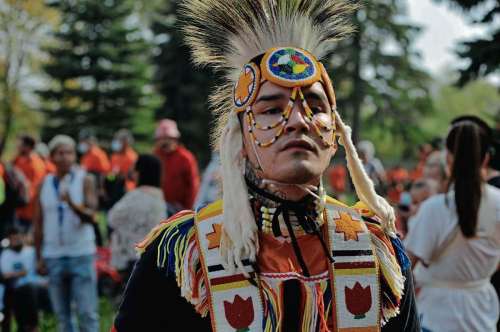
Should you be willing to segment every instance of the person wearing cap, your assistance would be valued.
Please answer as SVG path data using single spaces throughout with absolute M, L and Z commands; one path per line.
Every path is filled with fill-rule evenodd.
M 162 188 L 166 202 L 175 210 L 192 209 L 199 189 L 200 182 L 197 161 L 193 154 L 182 145 L 179 140 L 181 136 L 176 122 L 170 119 L 164 119 L 159 122 L 155 132 L 155 148 L 154 153 L 162 162 L 163 171 Z
M 181 2 L 181 11 L 184 15 L 186 40 L 196 64 L 215 67 L 226 74 L 226 82 L 215 89 L 211 98 L 217 124 L 214 146 L 220 151 L 223 199 L 193 211 L 183 211 L 157 226 L 137 247 L 142 254 L 129 281 L 113 327 L 116 332 L 141 331 L 307 331 L 392 331 L 418 332 L 420 328 L 414 298 L 409 260 L 395 231 L 393 210 L 386 200 L 376 194 L 373 183 L 366 173 L 351 138 L 351 132 L 337 112 L 333 84 L 319 59 L 331 53 L 336 41 L 353 30 L 347 21 L 355 8 L 349 0 L 186 0 Z M 345 149 L 348 169 L 361 202 L 351 207 L 327 196 L 321 179 L 338 147 L 337 137 Z
M 29 184 L 29 201 L 26 206 L 18 208 L 16 212 L 17 214 L 19 228 L 25 233 L 32 229 L 32 225 L 34 208 L 36 192 L 37 188 L 43 180 L 46 174 L 48 173 L 44 161 L 39 157 L 35 151 L 36 139 L 29 135 L 23 135 L 19 137 L 18 144 L 18 153 L 13 161 L 13 165 L 22 172 Z
M 97 139 L 91 130 L 84 129 L 79 134 L 79 142 L 77 148 L 78 152 L 81 154 L 80 163 L 81 167 L 87 171 L 96 175 L 99 177 L 105 176 L 111 169 L 110 161 L 105 151 L 100 148 L 97 143 Z
M 82 331 L 97 332 L 99 327 L 97 284 L 97 276 L 95 262 L 96 249 L 94 227 L 96 223 L 95 215 L 97 207 L 97 197 L 94 176 L 78 166 L 76 162 L 75 142 L 71 137 L 64 135 L 57 135 L 49 143 L 50 155 L 56 167 L 56 173 L 47 175 L 41 185 L 38 196 L 34 224 L 34 236 L 38 269 L 40 273 L 47 273 L 49 278 L 49 295 L 57 320 L 59 331 Z M 75 323 L 75 313 L 78 318 L 79 330 Z
M 120 129 L 115 135 L 111 144 L 111 148 L 113 152 L 111 156 L 111 171 L 112 175 L 117 175 L 125 179 L 125 184 L 127 191 L 134 189 L 135 185 L 130 175 L 133 170 L 134 165 L 137 160 L 138 156 L 132 145 L 134 141 L 132 134 L 128 129 Z

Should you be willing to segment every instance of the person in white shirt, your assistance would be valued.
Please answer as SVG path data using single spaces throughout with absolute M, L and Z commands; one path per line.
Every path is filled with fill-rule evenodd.
M 59 331 L 70 332 L 77 331 L 75 316 L 78 316 L 79 331 L 98 332 L 99 326 L 97 284 L 97 276 L 95 262 L 95 255 L 96 249 L 94 227 L 96 220 L 94 216 L 97 206 L 96 184 L 93 176 L 76 165 L 75 141 L 67 135 L 57 135 L 48 143 L 52 159 L 56 167 L 56 172 L 47 176 L 41 185 L 35 217 L 35 230 L 34 234 L 38 264 L 38 269 L 48 271 L 49 281 L 49 294 L 58 322 Z
M 488 163 L 490 146 L 492 137 L 490 128 L 479 118 L 472 116 L 465 116 L 453 120 L 446 142 L 447 152 L 447 160 L 451 175 L 447 192 L 432 197 L 423 203 L 414 219 L 405 241 L 413 266 L 419 265 L 418 271 L 415 275 L 417 286 L 421 288 L 417 298 L 417 304 L 421 314 L 423 331 L 438 332 L 495 332 L 499 312 L 499 303 L 494 289 L 490 282 L 490 278 L 497 269 L 500 259 L 500 190 L 488 185 L 483 177 L 485 167 Z
M 28 332 L 37 331 L 38 321 L 37 286 L 40 280 L 36 273 L 36 260 L 35 249 L 31 246 L 24 245 L 24 240 L 20 230 L 13 227 L 8 232 L 9 246 L 3 250 L 0 256 L 0 268 L 1 274 L 10 293 L 12 300 L 12 307 L 19 331 L 24 331 Z
M 147 154 L 141 154 L 134 167 L 134 174 L 137 179 L 137 188 L 129 192 L 116 203 L 110 211 L 108 215 L 109 224 L 113 231 L 111 235 L 111 251 L 112 255 L 111 262 L 112 266 L 119 270 L 126 281 L 132 270 L 138 255 L 133 244 L 138 243 L 148 234 L 149 230 L 156 226 L 159 221 L 166 219 L 167 206 L 164 200 L 163 193 L 161 190 L 161 176 L 162 172 L 161 163 L 155 156 Z

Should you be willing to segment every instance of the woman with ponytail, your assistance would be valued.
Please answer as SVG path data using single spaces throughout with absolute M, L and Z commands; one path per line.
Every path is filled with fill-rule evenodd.
M 485 170 L 489 162 L 492 137 L 491 130 L 485 122 L 474 116 L 462 116 L 452 121 L 446 141 L 447 159 L 449 170 L 448 192 L 433 197 L 424 202 L 414 220 L 413 225 L 405 241 L 413 266 L 420 262 L 422 266 L 416 276 L 416 283 L 421 289 L 418 295 L 417 302 L 422 319 L 422 327 L 427 331 L 474 331 L 495 332 L 499 311 L 499 303 L 494 289 L 489 280 L 491 276 L 497 269 L 500 259 L 500 191 L 485 182 Z

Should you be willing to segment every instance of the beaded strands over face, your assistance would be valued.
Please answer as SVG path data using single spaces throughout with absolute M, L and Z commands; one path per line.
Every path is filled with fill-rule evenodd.
M 321 139 L 323 143 L 326 147 L 332 147 L 335 143 L 335 122 L 332 115 L 330 115 L 331 120 L 329 124 L 318 121 L 315 120 L 315 116 L 308 104 L 300 87 L 294 87 L 289 101 L 279 120 L 273 124 L 265 126 L 256 121 L 254 113 L 250 105 L 248 106 L 245 112 L 248 126 L 248 130 L 253 140 L 257 146 L 264 148 L 271 146 L 283 133 L 292 111 L 298 94 L 306 114 L 306 119 L 312 126 L 315 132 Z M 270 141 L 262 142 L 256 137 L 255 132 L 256 130 L 267 131 L 278 128 L 279 127 L 278 131 Z M 333 131 L 332 138 L 330 141 L 326 138 L 317 122 L 318 122 L 322 129 L 328 131 L 328 132 Z
M 257 146 L 265 148 L 271 145 L 282 135 L 287 124 L 295 102 L 299 88 L 293 88 L 291 96 L 286 108 L 282 114 L 280 119 L 277 123 L 267 126 L 263 126 L 256 121 L 254 114 L 250 106 L 247 107 L 246 114 L 247 118 L 248 130 L 252 138 Z M 271 140 L 264 143 L 258 140 L 255 134 L 255 130 L 268 131 L 277 128 L 279 125 L 279 130 Z

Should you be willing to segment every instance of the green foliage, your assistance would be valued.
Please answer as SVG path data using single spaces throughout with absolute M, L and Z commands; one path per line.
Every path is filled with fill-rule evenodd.
M 428 135 L 446 135 L 449 124 L 452 119 L 461 115 L 470 114 L 478 116 L 487 121 L 490 125 L 494 124 L 496 115 L 499 110 L 500 98 L 497 88 L 487 81 L 480 80 L 472 82 L 460 89 L 450 84 L 445 84 L 438 87 L 435 98 L 436 112 L 434 116 L 422 120 L 422 126 Z
M 456 51 L 461 58 L 468 60 L 468 64 L 466 68 L 460 70 L 460 77 L 457 83 L 461 86 L 479 77 L 483 77 L 492 73 L 500 73 L 500 25 L 497 20 L 500 13 L 500 0 L 445 0 L 448 2 L 454 6 L 471 13 L 471 17 L 475 17 L 478 10 L 482 12 L 481 18 L 474 20 L 474 23 L 489 26 L 489 36 L 469 40 L 461 43 Z M 435 0 L 442 3 L 443 0 Z
M 181 139 L 186 146 L 195 153 L 202 165 L 207 163 L 210 157 L 209 138 L 211 114 L 208 108 L 208 98 L 214 83 L 214 75 L 206 69 L 195 68 L 191 61 L 188 47 L 183 42 L 183 36 L 177 14 L 178 0 L 173 0 L 164 3 L 161 13 L 154 20 L 152 27 L 158 44 L 159 52 L 154 58 L 157 68 L 155 79 L 159 91 L 166 100 L 156 113 L 156 118 L 170 118 L 176 120 L 183 137 Z
M 54 34 L 56 42 L 47 49 L 52 61 L 43 67 L 52 82 L 48 89 L 38 92 L 44 99 L 44 111 L 47 115 L 47 121 L 43 130 L 43 136 L 47 139 L 60 132 L 74 136 L 84 127 L 94 129 L 98 137 L 109 140 L 115 131 L 121 128 L 131 128 L 139 142 L 151 141 L 151 133 L 154 127 L 153 120 L 153 110 L 158 104 L 158 98 L 149 84 L 152 76 L 152 67 L 148 62 L 152 46 L 144 40 L 143 33 L 133 21 L 134 2 L 130 0 L 81 0 L 77 1 L 65 0 L 54 0 L 48 4 L 61 12 L 61 25 Z
M 25 111 L 29 111 L 28 102 L 31 89 L 29 88 L 30 80 L 35 80 L 36 70 L 36 65 L 40 59 L 40 44 L 46 37 L 45 31 L 57 21 L 57 12 L 47 7 L 42 0 L 7 0 L 1 2 L 0 9 L 0 155 L 6 150 L 12 149 L 8 143 L 10 137 L 14 136 L 17 128 L 34 123 L 32 114 L 27 116 Z
M 406 9 L 402 0 L 377 0 L 375 1 L 365 1 L 362 8 L 356 14 L 354 19 L 357 30 L 353 37 L 339 44 L 330 61 L 331 76 L 336 87 L 339 111 L 353 127 L 353 136 L 356 141 L 360 136 L 374 140 L 377 145 L 381 141 L 400 142 L 393 151 L 407 154 L 415 143 L 422 140 L 423 134 L 418 123 L 423 115 L 430 114 L 433 109 L 432 100 L 428 88 L 431 81 L 430 77 L 416 66 L 413 60 L 419 56 L 412 48 L 412 44 L 420 29 L 408 23 L 404 17 Z

